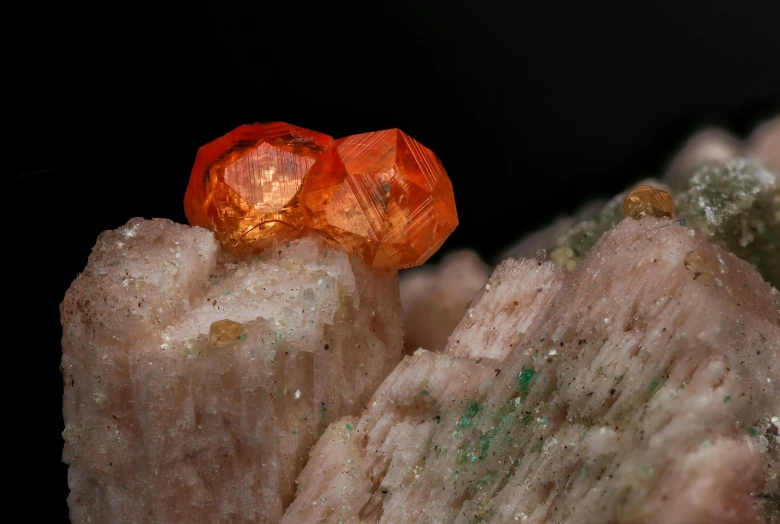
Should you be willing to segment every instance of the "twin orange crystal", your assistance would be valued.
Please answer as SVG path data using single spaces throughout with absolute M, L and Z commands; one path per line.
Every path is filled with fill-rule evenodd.
M 312 230 L 375 268 L 400 269 L 422 264 L 436 251 L 458 224 L 452 185 L 439 159 L 428 149 L 398 129 L 354 135 L 334 141 L 326 135 L 280 122 L 242 126 L 200 148 L 185 196 L 185 213 L 190 224 L 212 230 L 225 249 L 242 254 L 260 251 L 280 240 L 295 239 Z

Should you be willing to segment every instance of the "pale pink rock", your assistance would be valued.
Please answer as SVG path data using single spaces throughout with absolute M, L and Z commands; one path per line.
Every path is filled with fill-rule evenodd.
M 748 150 L 749 154 L 759 159 L 766 169 L 776 174 L 780 175 L 780 114 L 757 127 L 751 135 L 748 141 Z
M 429 265 L 402 272 L 400 279 L 400 293 L 404 316 L 404 345 L 406 354 L 411 354 L 421 347 L 431 351 L 442 351 L 446 345 L 448 337 L 465 313 L 471 301 L 487 280 L 490 269 L 473 250 L 462 250 L 448 255 L 436 266 Z
M 751 157 L 759 161 L 768 170 L 776 174 L 780 174 L 780 115 L 761 124 L 755 128 L 747 140 L 741 141 L 729 133 L 719 128 L 707 128 L 698 132 L 689 139 L 669 164 L 666 171 L 665 181 L 674 187 L 680 187 L 692 171 L 701 165 L 714 162 L 723 162 L 739 156 Z
M 489 282 L 484 287 L 450 337 L 447 350 L 454 355 L 475 358 L 489 358 L 502 361 L 522 342 L 522 338 L 549 309 L 564 282 L 566 271 L 558 265 L 525 259 L 507 259 L 494 272 Z M 487 294 L 492 294 L 488 299 Z
M 442 353 L 419 351 L 404 360 L 382 384 L 360 416 L 338 421 L 327 429 L 298 480 L 300 491 L 283 518 L 284 523 L 312 522 L 461 523 L 471 522 L 582 523 L 687 523 L 778 522 L 780 394 L 780 297 L 750 265 L 706 241 L 704 235 L 666 219 L 646 218 L 640 221 L 627 219 L 605 235 L 575 271 L 564 273 L 550 305 L 538 307 L 535 319 L 524 333 L 515 332 L 517 316 L 503 314 L 515 285 L 519 289 L 540 276 L 527 273 L 544 266 L 551 283 L 559 282 L 558 269 L 526 262 L 504 262 L 473 307 L 473 328 L 477 347 L 465 351 L 452 345 Z M 502 361 L 488 357 L 497 353 L 483 333 L 492 324 L 513 347 Z
M 740 154 L 742 150 L 742 142 L 729 133 L 719 128 L 706 128 L 693 135 L 684 145 L 667 167 L 666 176 L 672 185 L 676 185 L 672 179 L 678 176 L 684 176 L 694 169 L 705 163 L 724 161 L 728 160 Z
M 311 238 L 279 246 L 260 256 L 237 260 L 221 253 L 211 232 L 162 220 L 132 219 L 125 227 L 101 234 L 83 273 L 75 280 L 62 303 L 65 442 L 64 459 L 69 465 L 71 521 L 77 523 L 278 522 L 294 494 L 294 479 L 304 466 L 309 450 L 328 423 L 343 415 L 358 414 L 381 381 L 401 359 L 401 315 L 396 272 L 375 271 Z M 213 322 L 227 319 L 240 324 L 244 335 L 230 344 L 215 346 L 208 336 Z

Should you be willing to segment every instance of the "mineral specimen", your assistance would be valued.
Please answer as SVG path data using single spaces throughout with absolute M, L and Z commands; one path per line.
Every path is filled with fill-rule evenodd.
M 211 232 L 162 220 L 132 219 L 125 227 L 101 234 L 83 273 L 75 280 L 62 303 L 65 442 L 64 459 L 69 465 L 70 509 L 73 523 L 278 522 L 294 495 L 294 479 L 304 466 L 309 450 L 326 426 L 343 415 L 357 415 L 381 381 L 401 359 L 401 312 L 395 272 L 375 271 L 315 237 L 280 245 L 257 256 L 237 258 L 221 251 Z
M 394 269 L 422 264 L 458 224 L 451 183 L 434 154 L 397 129 L 337 139 L 281 123 L 245 126 L 200 150 L 185 199 L 188 219 L 215 231 L 139 219 L 100 236 L 85 270 L 71 286 L 62 304 L 65 446 L 72 522 L 462 523 L 479 522 L 674 524 L 780 524 L 780 294 L 768 284 L 780 284 L 780 194 L 776 177 L 778 120 L 759 129 L 745 146 L 716 135 L 692 145 L 663 182 L 653 181 L 562 219 L 512 249 L 526 259 L 505 261 L 491 273 L 473 252 L 461 252 L 406 276 L 400 298 Z M 402 361 L 401 297 L 407 331 Z
M 240 126 L 229 133 L 201 147 L 197 155 L 184 199 L 185 213 L 190 224 L 212 230 L 225 249 L 240 252 L 251 252 L 266 248 L 276 242 L 300 236 L 304 223 L 298 203 L 298 195 L 304 176 L 321 152 L 332 141 L 330 136 L 280 122 Z
M 548 263 L 506 261 L 497 270 L 452 337 L 445 353 L 418 352 L 404 360 L 383 383 L 360 415 L 347 417 L 332 424 L 313 449 L 309 461 L 298 479 L 298 494 L 281 522 L 400 522 L 419 523 L 516 522 L 734 524 L 779 522 L 780 415 L 780 297 L 749 264 L 710 243 L 706 235 L 667 219 L 625 220 L 604 236 L 577 269 L 568 273 Z M 530 297 L 534 284 L 544 297 Z
M 436 251 L 458 224 L 452 185 L 439 159 L 428 149 L 398 129 L 355 135 L 335 141 L 311 168 L 304 180 L 300 200 L 309 227 L 323 234 L 327 239 L 376 268 L 405 268 L 422 264 Z

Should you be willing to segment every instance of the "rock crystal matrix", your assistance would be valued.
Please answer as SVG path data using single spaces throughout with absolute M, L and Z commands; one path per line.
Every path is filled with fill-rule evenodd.
M 395 270 L 423 263 L 458 225 L 451 183 L 436 155 L 397 128 L 338 139 L 282 123 L 245 125 L 200 149 L 184 202 L 192 228 L 163 220 L 133 219 L 121 228 L 101 234 L 87 264 L 62 301 L 65 446 L 72 522 L 152 523 L 207 522 L 310 523 L 763 524 L 780 524 L 780 295 L 777 290 L 779 201 L 774 145 L 778 126 L 765 128 L 747 149 L 737 143 L 703 165 L 700 152 L 678 161 L 664 182 L 650 179 L 527 238 L 491 273 L 474 253 L 464 252 L 410 274 L 403 288 L 404 314 Z M 402 342 L 402 316 L 409 321 L 409 333 Z

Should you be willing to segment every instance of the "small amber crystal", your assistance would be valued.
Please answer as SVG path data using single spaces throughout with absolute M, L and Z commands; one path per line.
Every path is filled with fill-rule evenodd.
M 332 140 L 330 136 L 280 122 L 244 125 L 199 148 L 184 200 L 185 213 L 190 224 L 211 230 L 227 250 L 244 253 L 260 250 L 276 241 L 297 236 L 304 227 L 303 217 L 298 203 L 298 195 L 304 176 L 323 150 Z
M 422 264 L 436 251 L 458 223 L 452 185 L 439 159 L 428 149 L 397 128 L 350 136 L 333 142 L 312 167 L 305 178 L 300 197 L 300 202 L 309 228 L 319 231 L 326 239 L 341 246 L 349 253 L 358 256 L 374 268 L 405 268 Z
M 637 220 L 647 216 L 662 217 L 674 217 L 674 203 L 672 197 L 668 192 L 646 185 L 640 185 L 629 193 L 624 200 L 624 215 L 626 218 L 630 217 Z
M 212 323 L 209 330 L 209 342 L 216 347 L 222 347 L 233 343 L 239 340 L 243 334 L 243 324 L 227 319 L 223 319 Z

